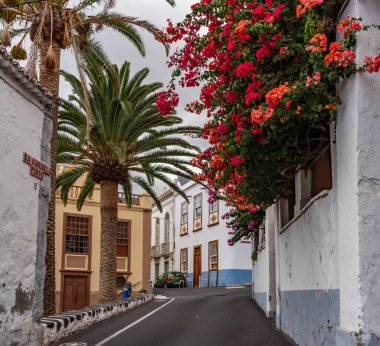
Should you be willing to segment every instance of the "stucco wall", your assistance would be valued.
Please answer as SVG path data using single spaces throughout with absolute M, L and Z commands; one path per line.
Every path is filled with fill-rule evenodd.
M 76 208 L 76 199 L 70 199 L 65 207 L 61 200 L 57 197 L 56 206 L 56 307 L 57 311 L 61 311 L 61 296 L 62 274 L 61 270 L 64 269 L 63 257 L 62 253 L 63 247 L 63 235 L 64 213 L 92 216 L 92 225 L 91 234 L 92 240 L 91 245 L 90 290 L 89 305 L 98 304 L 99 284 L 100 252 L 100 239 L 101 221 L 100 216 L 99 191 L 97 187 L 94 194 L 92 201 L 87 200 L 84 204 L 80 212 Z M 145 201 L 143 196 L 140 200 L 141 206 L 134 206 L 130 209 L 124 204 L 118 204 L 118 218 L 121 220 L 127 220 L 131 221 L 131 242 L 130 275 L 127 279 L 134 285 L 133 291 L 137 292 L 141 289 L 147 289 L 150 269 L 150 222 L 151 218 L 150 213 L 151 203 L 150 199 Z M 79 179 L 76 185 L 81 186 L 83 179 Z M 120 274 L 126 274 L 123 270 Z
M 274 239 L 275 233 L 276 214 L 277 210 L 276 206 L 271 206 L 266 210 L 265 235 L 265 247 L 262 248 L 263 244 L 260 245 L 261 251 L 260 249 L 257 255 L 257 259 L 254 263 L 253 273 L 254 279 L 254 284 L 253 297 L 268 317 L 275 317 L 276 305 L 276 287 L 275 268 L 276 270 L 275 261 L 275 244 Z
M 0 188 L 0 233 L 1 237 L 0 248 L 0 345 L 40 345 L 43 335 L 43 331 L 37 320 L 42 317 L 42 296 L 45 267 L 44 263 L 45 249 L 45 235 L 47 216 L 47 208 L 50 192 L 50 178 L 45 174 L 42 181 L 29 175 L 30 166 L 23 162 L 23 152 L 28 153 L 38 160 L 48 165 L 50 164 L 50 140 L 52 125 L 49 113 L 44 114 L 44 106 L 37 102 L 35 98 L 14 81 L 10 79 L 11 73 L 4 74 L 0 68 L 0 159 L 1 165 Z
M 279 235 L 278 253 L 279 259 L 279 279 L 277 283 L 279 292 L 280 308 L 278 312 L 280 328 L 294 339 L 297 344 L 306 346 L 319 345 L 334 345 L 335 333 L 335 328 L 339 326 L 339 291 L 338 238 L 334 212 L 334 190 L 317 195 L 310 203 L 310 207 L 303 211 L 300 216 Z
M 380 217 L 380 160 L 379 117 L 380 101 L 379 97 L 380 83 L 380 74 L 359 74 L 339 84 L 339 91 L 343 102 L 338 111 L 337 128 L 337 151 L 339 159 L 338 166 L 338 193 L 337 198 L 340 241 L 340 274 L 341 328 L 349 333 L 353 332 L 372 333 L 380 334 L 380 235 L 379 231 Z M 362 17 L 365 24 L 379 24 L 380 12 L 380 2 L 376 0 L 361 1 L 357 0 L 351 0 L 342 16 Z M 372 55 L 379 54 L 380 40 L 380 34 L 376 28 L 359 34 L 356 50 L 358 63 L 362 63 L 365 55 Z M 343 340 L 339 345 L 346 345 Z

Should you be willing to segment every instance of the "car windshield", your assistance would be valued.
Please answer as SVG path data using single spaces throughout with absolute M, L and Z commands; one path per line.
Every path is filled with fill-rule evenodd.
M 181 278 L 185 276 L 180 272 L 169 272 L 168 276 L 169 275 L 171 277 L 181 277 Z

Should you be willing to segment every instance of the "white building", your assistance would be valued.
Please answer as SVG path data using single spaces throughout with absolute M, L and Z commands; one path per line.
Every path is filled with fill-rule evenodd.
M 151 281 L 154 282 L 165 272 L 175 270 L 174 263 L 174 238 L 175 229 L 174 218 L 175 214 L 174 197 L 174 191 L 168 188 L 160 197 L 162 208 L 162 212 L 159 211 L 156 204 L 153 204 L 152 211 L 151 255 Z
M 228 210 L 223 202 L 219 201 L 212 204 L 208 204 L 208 191 L 199 184 L 192 182 L 183 182 L 182 189 L 188 197 L 189 203 L 181 196 L 170 189 L 165 190 L 163 194 L 159 197 L 162 205 L 162 213 L 154 203 L 152 213 L 151 281 L 155 282 L 159 276 L 165 272 L 174 270 L 184 272 L 188 280 L 188 287 L 197 286 L 203 287 L 226 286 L 250 284 L 252 279 L 251 240 L 243 240 L 233 246 L 229 246 L 227 242 L 229 236 L 226 221 L 221 218 Z
M 305 171 L 299 171 L 295 178 L 295 201 L 281 199 L 266 211 L 265 240 L 261 237 L 254 269 L 254 298 L 268 316 L 276 317 L 277 326 L 295 340 L 298 345 L 317 346 L 380 345 L 380 134 L 380 97 L 380 74 L 358 74 L 339 84 L 339 93 L 343 102 L 339 107 L 336 125 L 331 127 L 332 138 L 329 148 Z M 352 0 L 347 2 L 342 15 L 364 19 L 365 24 L 379 23 L 380 15 L 380 2 L 376 0 L 361 1 Z M 363 61 L 365 55 L 371 55 L 380 45 L 380 36 L 377 30 L 360 33 L 356 49 L 358 61 Z
M 192 182 L 187 182 L 182 188 L 189 200 L 188 204 L 180 194 L 174 194 L 175 218 L 175 269 L 185 273 L 188 279 L 188 286 L 195 286 L 206 287 L 250 284 L 252 276 L 251 245 L 251 240 L 243 240 L 230 247 L 227 242 L 229 236 L 225 221 L 221 217 L 229 210 L 221 200 L 211 204 L 208 203 L 208 191 L 199 184 Z

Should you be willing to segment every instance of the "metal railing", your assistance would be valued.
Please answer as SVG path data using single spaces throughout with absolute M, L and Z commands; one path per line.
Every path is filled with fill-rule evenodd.
M 161 253 L 164 257 L 165 256 L 169 255 L 170 251 L 170 243 L 168 242 L 164 243 L 162 243 L 161 246 Z
M 68 198 L 77 199 L 79 196 L 82 190 L 82 186 L 75 186 L 75 185 L 71 187 L 68 194 Z M 58 189 L 56 191 L 56 196 L 59 197 L 61 196 L 61 191 L 62 190 Z M 87 197 L 88 200 L 94 200 L 93 196 L 92 195 Z
M 68 195 L 68 198 L 74 199 L 78 198 L 82 190 L 82 186 L 77 186 L 75 185 L 70 188 Z M 140 196 L 135 194 L 132 194 L 132 205 L 136 205 L 136 206 L 140 205 Z M 122 192 L 118 192 L 118 203 L 122 204 L 126 204 L 125 201 L 125 194 Z M 60 189 L 56 189 L 56 196 L 58 199 L 61 195 Z M 91 195 L 87 197 L 87 201 L 88 200 L 94 201 L 94 197 L 95 196 Z
M 140 205 L 140 196 L 135 194 L 133 194 L 131 195 L 132 199 L 132 205 Z M 122 192 L 118 192 L 118 203 L 125 204 L 125 194 Z

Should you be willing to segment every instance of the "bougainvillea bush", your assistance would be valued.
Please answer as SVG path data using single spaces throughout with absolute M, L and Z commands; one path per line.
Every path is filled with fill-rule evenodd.
M 203 136 L 211 145 L 192 162 L 202 171 L 195 178 L 206 183 L 214 191 L 212 198 L 222 198 L 232 207 L 227 216 L 231 231 L 230 245 L 257 230 L 264 215 L 263 210 L 278 198 L 292 192 L 295 170 L 311 162 L 330 141 L 329 127 L 336 114 L 336 108 L 340 101 L 336 86 L 340 79 L 350 77 L 353 73 L 378 72 L 380 68 L 380 56 L 368 57 L 362 62 L 357 62 L 354 48 L 358 31 L 372 29 L 376 26 L 363 26 L 360 19 L 345 18 L 338 24 L 337 17 L 344 0 L 203 0 L 192 6 L 192 11 L 181 23 L 174 25 L 169 21 L 168 26 L 160 39 L 167 42 L 184 41 L 184 47 L 173 54 L 168 64 L 173 70 L 173 79 L 167 91 L 159 95 L 158 104 L 162 115 L 169 114 L 179 101 L 174 86 L 201 87 L 199 98 L 187 106 L 187 110 L 198 116 L 205 113 L 209 119 L 204 127 Z M 341 37 L 340 42 L 336 41 L 337 31 Z

